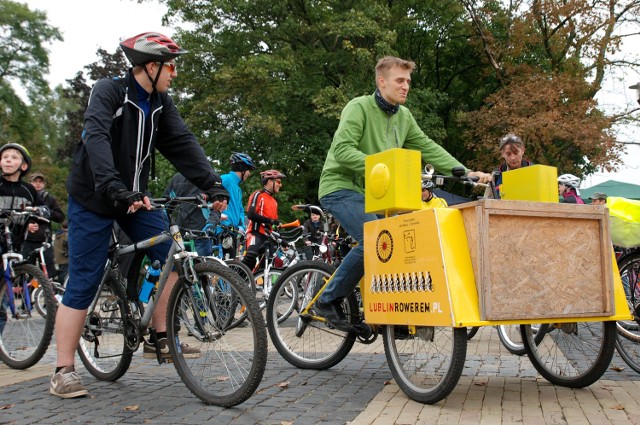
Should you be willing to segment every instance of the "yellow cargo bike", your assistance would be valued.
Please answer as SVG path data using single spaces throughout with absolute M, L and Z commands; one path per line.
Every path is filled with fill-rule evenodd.
M 524 174 L 504 175 L 503 200 L 485 199 L 454 207 L 420 210 L 420 179 L 435 177 L 420 175 L 420 153 L 399 149 L 393 149 L 366 158 L 366 211 L 385 215 L 382 219 L 365 224 L 364 250 L 365 274 L 359 290 L 343 301 L 343 309 L 354 328 L 347 333 L 327 326 L 323 318 L 314 314 L 313 305 L 335 269 L 330 265 L 316 261 L 304 261 L 285 271 L 273 288 L 267 308 L 267 322 L 271 339 L 279 352 L 288 362 L 300 368 L 323 369 L 337 365 L 349 352 L 355 343 L 371 343 L 381 335 L 388 364 L 399 387 L 413 400 L 429 404 L 442 400 L 454 389 L 463 370 L 467 346 L 466 327 L 509 325 L 518 324 L 528 356 L 539 373 L 553 384 L 570 387 L 585 387 L 597 381 L 608 368 L 614 351 L 617 321 L 631 318 L 625 295 L 612 254 L 607 209 L 600 206 L 557 204 L 556 170 L 549 167 L 532 167 Z

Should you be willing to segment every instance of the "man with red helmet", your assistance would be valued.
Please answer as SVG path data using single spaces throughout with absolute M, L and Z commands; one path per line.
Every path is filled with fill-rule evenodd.
M 250 195 L 247 208 L 247 216 L 250 220 L 248 226 L 246 238 L 247 251 L 242 261 L 251 269 L 255 267 L 257 258 L 264 244 L 268 239 L 267 234 L 268 228 L 275 225 L 279 225 L 277 206 L 277 202 L 274 195 L 280 191 L 282 184 L 281 179 L 287 177 L 278 170 L 271 169 L 260 173 L 263 189 L 256 191 Z
M 217 211 L 226 209 L 228 193 L 222 186 L 220 177 L 212 171 L 205 153 L 178 113 L 172 99 L 166 92 L 177 75 L 175 59 L 186 52 L 168 37 L 157 33 L 143 33 L 123 41 L 120 45 L 132 65 L 125 77 L 99 80 L 94 86 L 84 116 L 84 129 L 75 150 L 72 170 L 67 181 L 68 202 L 69 281 L 56 318 L 57 368 L 51 380 L 50 392 L 64 399 L 88 394 L 74 368 L 74 353 L 83 329 L 86 313 L 99 285 L 107 258 L 112 226 L 115 220 L 134 243 L 159 233 L 165 228 L 161 211 L 151 211 L 147 188 L 152 152 L 156 148 L 189 180 L 207 194 Z M 158 345 L 144 344 L 145 355 L 169 357 L 166 341 L 166 301 L 178 276 L 174 272 L 157 303 L 153 318 L 153 325 L 158 333 Z M 153 260 L 165 261 L 170 243 L 154 245 L 146 254 Z M 184 345 L 183 353 L 197 358 L 199 351 Z

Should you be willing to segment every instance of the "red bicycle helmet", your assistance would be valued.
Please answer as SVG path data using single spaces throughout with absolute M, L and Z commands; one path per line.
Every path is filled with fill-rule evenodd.
M 264 186 L 268 180 L 273 179 L 279 179 L 284 178 L 287 176 L 285 175 L 279 171 L 274 169 L 270 169 L 272 170 L 267 170 L 260 173 L 261 178 L 261 182 Z
M 135 36 L 121 42 L 120 45 L 126 56 L 133 66 L 143 65 L 150 62 L 167 62 L 187 52 L 170 38 L 161 34 L 152 32 L 147 32 Z

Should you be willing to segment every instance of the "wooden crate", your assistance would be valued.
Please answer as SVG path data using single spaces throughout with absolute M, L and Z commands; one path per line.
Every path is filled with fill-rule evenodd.
M 608 210 L 601 206 L 497 200 L 488 199 L 456 206 L 462 211 L 480 303 L 481 316 L 483 320 L 504 320 L 608 316 L 613 314 L 613 282 Z

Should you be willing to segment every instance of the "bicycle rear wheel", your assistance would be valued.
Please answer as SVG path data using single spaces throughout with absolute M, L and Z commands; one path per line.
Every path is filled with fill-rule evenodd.
M 131 364 L 133 352 L 127 345 L 127 332 L 136 332 L 126 324 L 124 318 L 131 316 L 130 305 L 126 300 L 125 287 L 120 275 L 113 271 L 109 271 L 110 275 L 89 309 L 82 334 L 77 349 L 80 359 L 90 374 L 100 380 L 107 381 L 115 381 L 125 374 Z
M 251 269 L 239 260 L 235 259 L 225 260 L 228 267 L 239 275 L 253 294 L 255 295 L 256 291 L 256 282 Z M 238 326 L 247 318 L 246 306 L 239 302 L 235 302 L 235 310 L 234 317 L 229 326 L 231 328 Z
M 194 265 L 197 281 L 193 285 L 182 279 L 177 283 L 172 291 L 167 308 L 167 321 L 168 343 L 176 370 L 189 390 L 206 404 L 228 407 L 236 405 L 248 399 L 256 390 L 265 371 L 267 356 L 267 340 L 265 324 L 254 296 L 238 275 L 223 265 L 213 262 L 203 262 Z M 248 326 L 231 328 L 221 326 L 229 312 L 226 306 L 219 306 L 218 300 L 230 297 L 246 306 Z M 199 350 L 200 354 L 184 356 L 182 349 L 184 343 Z M 204 296 L 200 299 L 194 298 L 194 292 L 200 293 Z
M 336 269 L 330 265 L 317 261 L 303 261 L 286 269 L 272 289 L 267 307 L 267 324 L 272 342 L 283 358 L 293 365 L 300 368 L 322 370 L 332 367 L 344 359 L 355 343 L 354 337 L 348 333 L 329 327 L 326 323 L 312 319 L 310 314 L 301 317 L 301 313 Z M 351 294 L 343 303 L 342 307 L 351 324 L 355 324 L 356 320 L 359 316 L 355 295 Z
M 467 346 L 467 328 L 437 327 L 416 327 L 416 333 L 412 335 L 405 331 L 406 327 L 387 325 L 383 331 L 383 339 L 387 361 L 392 374 L 398 385 L 409 398 L 420 403 L 433 404 L 448 396 L 455 387 L 461 375 L 465 362 Z
M 13 264 L 14 277 L 12 278 L 13 284 L 9 290 L 14 290 L 14 302 L 16 314 L 12 313 L 10 308 L 6 282 L 3 277 L 0 283 L 0 359 L 11 368 L 18 369 L 26 369 L 36 364 L 44 355 L 51 341 L 54 328 L 56 308 L 52 308 L 42 316 L 36 309 L 31 299 L 31 312 L 27 307 L 23 292 L 24 284 L 37 280 L 48 305 L 55 305 L 51 285 L 40 269 L 33 264 Z
M 588 386 L 597 381 L 607 369 L 613 356 L 616 339 L 616 324 L 613 320 L 603 322 L 585 322 L 559 323 L 544 325 L 534 334 L 531 325 L 522 325 L 521 329 L 523 342 L 529 358 L 536 369 L 543 377 L 553 384 L 574 388 L 580 388 Z
M 256 296 L 260 309 L 262 310 L 266 308 L 270 294 L 273 290 L 274 285 L 285 269 L 274 268 L 272 267 L 269 272 L 269 281 L 265 281 L 264 269 L 260 270 L 255 274 Z

